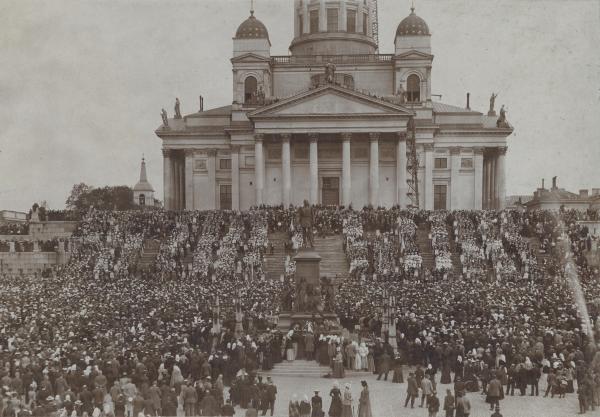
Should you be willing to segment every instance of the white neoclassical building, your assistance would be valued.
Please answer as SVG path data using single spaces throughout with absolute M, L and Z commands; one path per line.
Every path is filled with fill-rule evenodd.
M 170 118 L 163 114 L 163 124 L 155 132 L 162 141 L 164 161 L 164 201 L 166 209 L 246 209 L 256 205 L 300 205 L 305 199 L 315 204 L 365 206 L 417 205 L 426 209 L 474 209 L 503 207 L 505 199 L 505 156 L 512 127 L 492 109 L 485 114 L 463 107 L 445 104 L 432 100 L 432 64 L 431 36 L 428 26 L 414 11 L 400 22 L 395 35 L 395 48 L 392 54 L 378 54 L 377 27 L 372 2 L 364 0 L 295 0 L 294 5 L 294 36 L 287 56 L 271 56 L 268 29 L 252 14 L 240 25 L 233 39 L 233 99 L 230 105 L 204 111 L 202 103 L 199 112 Z

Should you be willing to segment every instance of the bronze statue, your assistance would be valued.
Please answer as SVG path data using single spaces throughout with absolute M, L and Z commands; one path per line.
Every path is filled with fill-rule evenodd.
M 304 200 L 304 205 L 298 211 L 298 220 L 302 233 L 303 240 L 302 247 L 308 247 L 309 244 L 311 248 L 314 248 L 313 235 L 313 214 L 312 209 L 309 204 L 307 200 Z
M 177 119 L 181 119 L 182 117 L 180 111 L 180 102 L 178 98 L 176 98 L 174 110 L 175 111 L 175 115 L 174 118 Z
M 328 62 L 325 67 L 325 76 L 326 82 L 331 84 L 335 82 L 335 76 L 336 66 L 332 62 Z
M 162 122 L 163 120 L 163 125 L 164 127 L 168 127 L 169 126 L 168 121 L 168 116 L 166 110 L 163 108 L 161 112 Z
M 304 277 L 302 277 L 297 284 L 296 311 L 304 311 L 306 305 L 307 289 L 307 285 L 306 281 Z

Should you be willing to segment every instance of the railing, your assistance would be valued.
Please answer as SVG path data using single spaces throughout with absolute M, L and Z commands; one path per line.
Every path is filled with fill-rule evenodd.
M 371 63 L 391 62 L 394 56 L 393 54 L 358 54 L 354 55 L 299 55 L 277 56 L 272 56 L 271 60 L 273 64 L 324 64 L 330 62 L 336 64 L 348 64 Z

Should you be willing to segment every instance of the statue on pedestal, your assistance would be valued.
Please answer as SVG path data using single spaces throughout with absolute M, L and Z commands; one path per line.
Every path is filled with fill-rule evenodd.
M 32 207 L 31 217 L 30 221 L 33 222 L 40 222 L 39 213 L 39 207 L 37 203 L 35 203 Z
M 174 110 L 175 113 L 174 118 L 176 119 L 180 119 L 182 118 L 180 110 L 180 102 L 178 98 L 176 98 Z
M 309 204 L 307 200 L 304 200 L 304 205 L 298 211 L 298 220 L 302 233 L 303 240 L 302 247 L 308 247 L 309 244 L 311 248 L 314 248 L 313 235 L 313 214 L 312 209 Z
M 163 126 L 166 128 L 170 127 L 169 126 L 168 120 L 168 116 L 166 110 L 163 108 L 161 112 L 162 122 L 163 120 Z
M 510 128 L 510 125 L 507 120 L 506 115 L 506 111 L 504 106 L 503 104 L 500 110 L 500 115 L 497 121 L 497 127 L 500 128 Z

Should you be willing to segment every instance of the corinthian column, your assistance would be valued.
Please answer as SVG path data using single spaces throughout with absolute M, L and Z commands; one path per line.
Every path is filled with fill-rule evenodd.
M 348 207 L 351 203 L 352 199 L 351 168 L 351 141 L 352 133 L 343 133 L 342 136 L 342 152 L 342 191 L 343 197 L 342 201 L 344 206 Z
M 318 172 L 318 134 L 316 133 L 309 134 L 310 143 L 309 147 L 310 181 L 310 204 L 318 204 L 319 199 L 318 196 L 319 183 Z
M 459 173 L 461 162 L 460 147 L 450 147 L 451 170 L 450 189 L 450 209 L 453 210 L 460 209 L 464 208 L 460 202 L 461 200 L 459 194 Z
M 162 149 L 163 157 L 163 185 L 164 193 L 163 197 L 165 210 L 173 210 L 173 165 L 171 157 L 173 152 L 169 149 Z
M 194 154 L 193 150 L 189 149 L 185 151 L 185 206 L 186 210 L 194 210 L 194 195 L 193 172 L 193 162 Z
M 208 206 L 212 209 L 217 209 L 216 196 L 216 161 L 217 149 L 209 149 L 208 152 L 207 168 L 208 174 L 208 195 L 206 196 L 208 200 Z
M 239 159 L 240 145 L 231 145 L 231 167 L 232 189 L 232 210 L 240 210 L 240 187 L 239 164 Z
M 370 160 L 369 197 L 369 203 L 375 208 L 379 206 L 379 140 L 380 134 L 376 132 L 369 134 L 370 138 Z
M 507 147 L 498 147 L 497 165 L 496 167 L 497 171 L 496 175 L 497 179 L 497 187 L 498 209 L 504 209 L 506 205 L 506 201 L 505 166 L 505 158 Z
M 396 181 L 397 197 L 396 201 L 399 206 L 403 208 L 407 206 L 407 170 L 406 139 L 405 132 L 398 132 L 398 140 L 396 150 Z
M 290 144 L 291 134 L 281 134 L 282 150 L 282 158 L 281 156 L 282 164 L 283 190 L 283 204 L 285 208 L 289 207 L 291 200 L 291 163 Z
M 263 204 L 264 174 L 265 175 L 264 159 L 263 146 L 263 141 L 264 137 L 263 134 L 255 134 L 255 182 L 256 200 L 255 204 L 259 206 Z
M 481 210 L 483 207 L 482 203 L 483 189 L 483 148 L 474 148 L 474 192 L 473 209 L 477 210 Z
M 424 144 L 425 162 L 425 172 L 424 185 L 425 209 L 428 210 L 434 210 L 433 176 L 433 144 Z

